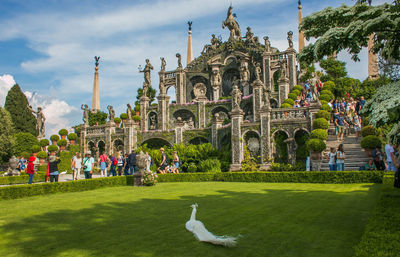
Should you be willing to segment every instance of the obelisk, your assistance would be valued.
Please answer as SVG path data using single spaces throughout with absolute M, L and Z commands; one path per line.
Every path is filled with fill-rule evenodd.
M 189 21 L 188 24 L 189 25 L 188 38 L 187 55 L 187 61 L 186 65 L 188 65 L 193 59 L 192 42 L 192 30 L 191 32 L 192 21 Z
M 94 82 L 93 86 L 92 105 L 92 112 L 96 112 L 100 110 L 100 106 L 99 87 L 99 80 L 98 69 L 99 61 L 100 57 L 95 56 L 95 67 Z
M 298 51 L 301 52 L 302 49 L 304 48 L 305 44 L 303 30 L 302 32 L 299 28 L 299 47 Z M 301 1 L 299 0 L 298 3 L 298 18 L 299 20 L 298 23 L 300 29 L 300 25 L 302 21 L 302 8 Z
M 374 34 L 372 34 L 369 36 L 368 47 L 368 78 L 371 79 L 375 79 L 379 78 L 379 73 L 378 58 L 376 54 L 374 53 L 373 53 L 372 49 L 374 46 Z

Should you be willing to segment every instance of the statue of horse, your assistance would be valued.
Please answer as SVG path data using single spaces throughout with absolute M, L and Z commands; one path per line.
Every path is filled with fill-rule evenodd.
M 222 26 L 223 30 L 226 26 L 230 31 L 230 38 L 228 39 L 240 39 L 241 37 L 241 31 L 239 25 L 235 19 L 235 15 L 232 12 L 232 7 L 231 5 L 228 9 L 227 16 L 226 20 L 222 22 Z

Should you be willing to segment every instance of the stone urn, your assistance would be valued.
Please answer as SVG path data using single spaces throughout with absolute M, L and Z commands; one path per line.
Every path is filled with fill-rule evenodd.
M 311 159 L 314 160 L 321 160 L 322 157 L 321 152 L 316 152 L 312 151 L 310 154 Z
M 136 163 L 139 170 L 135 172 L 133 176 L 134 178 L 134 186 L 143 186 L 144 175 L 146 163 L 146 155 L 141 151 L 140 153 L 136 155 Z
M 21 171 L 17 170 L 19 160 L 14 156 L 12 156 L 9 160 L 9 166 L 8 171 L 3 175 L 6 176 L 19 176 Z

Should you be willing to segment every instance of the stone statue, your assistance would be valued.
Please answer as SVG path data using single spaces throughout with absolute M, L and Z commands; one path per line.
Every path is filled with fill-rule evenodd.
M 187 124 L 190 129 L 194 128 L 194 122 L 192 117 L 190 117 L 188 122 L 187 123 Z
M 255 73 L 256 77 L 256 80 L 260 81 L 261 79 L 261 75 L 262 69 L 261 71 L 260 63 L 258 63 L 255 65 L 256 67 L 255 71 L 256 75 Z
M 268 36 L 264 36 L 263 39 L 264 39 L 265 49 L 266 52 L 270 52 L 271 48 L 271 44 L 269 40 L 269 37 Z
M 293 33 L 294 32 L 290 31 L 286 34 L 288 35 L 287 40 L 288 40 L 289 48 L 293 48 Z
M 127 110 L 126 113 L 127 111 L 128 121 L 130 121 L 132 120 L 132 108 L 130 104 L 128 102 L 127 106 Z
M 235 84 L 233 88 L 231 96 L 232 96 L 232 109 L 240 110 L 240 106 L 242 95 L 241 91 L 240 90 L 236 84 Z
M 89 112 L 90 112 L 89 108 L 87 104 L 82 104 L 81 108 L 84 112 L 83 115 L 83 119 L 82 119 L 85 125 L 88 125 L 89 121 Z
M 230 36 L 229 40 L 233 40 L 238 39 L 240 40 L 241 36 L 241 31 L 239 25 L 235 19 L 236 15 L 232 13 L 232 11 L 233 9 L 231 5 L 228 9 L 227 16 L 226 20 L 222 22 L 222 26 L 223 30 L 226 26 L 230 31 Z
M 249 81 L 250 72 L 249 71 L 247 65 L 247 63 L 242 63 L 239 69 L 240 69 L 240 77 L 241 81 L 245 82 Z
M 99 63 L 100 56 L 97 57 L 97 56 L 94 57 L 95 61 L 95 66 L 98 67 Z
M 280 79 L 285 79 L 286 77 L 286 66 L 284 62 L 282 61 L 284 60 L 280 60 L 281 72 Z
M 115 116 L 115 112 L 112 106 L 108 105 L 107 108 L 109 112 L 109 121 L 112 122 L 114 121 Z
M 206 97 L 206 93 L 207 89 L 205 84 L 203 83 L 197 83 L 194 85 L 193 92 L 196 100 L 203 100 L 207 99 Z
M 222 79 L 220 74 L 218 70 L 214 69 L 212 72 L 211 78 L 211 82 L 212 86 L 217 86 L 221 85 Z
M 15 156 L 12 156 L 9 160 L 8 164 L 9 164 L 8 171 L 1 176 L 18 176 L 20 175 L 20 171 L 17 169 L 19 161 Z
M 148 87 L 146 83 L 143 83 L 142 96 L 147 97 L 147 95 Z
M 181 60 L 181 56 L 178 52 L 176 55 L 176 56 L 178 59 L 178 68 L 182 68 L 183 67 L 182 64 Z
M 154 69 L 149 60 L 150 59 L 146 59 L 146 64 L 143 70 L 139 70 L 139 72 L 143 72 L 144 74 L 144 79 L 146 84 L 150 87 L 151 87 L 151 70 L 153 70 Z
M 164 58 L 164 57 L 159 58 L 161 59 L 161 71 L 163 71 L 164 72 L 166 68 L 166 62 Z
M 151 113 L 149 118 L 150 122 L 149 127 L 150 130 L 155 130 L 157 125 L 156 116 L 156 114 L 152 113 Z
M 42 108 L 40 107 L 37 108 L 37 112 L 36 110 L 35 112 L 31 106 L 28 106 L 28 108 L 32 113 L 36 115 L 36 121 L 37 119 L 36 128 L 38 132 L 38 138 L 43 138 L 45 134 L 45 121 L 46 119 L 42 111 Z
M 319 78 L 318 77 L 315 72 L 312 72 L 311 79 L 309 80 L 310 84 L 311 93 L 312 93 L 314 99 L 316 99 L 317 93 L 317 86 Z
M 271 91 L 265 87 L 263 89 L 263 96 L 264 106 L 269 107 L 270 107 L 270 93 Z
M 254 33 L 252 32 L 250 27 L 247 27 L 247 31 L 245 37 L 243 38 L 245 38 L 247 43 L 253 44 L 257 44 L 258 38 L 254 37 Z
M 201 53 L 203 54 L 206 53 L 214 52 L 218 47 L 221 43 L 221 40 L 214 35 L 216 34 L 212 34 L 211 43 L 211 45 L 205 45 Z

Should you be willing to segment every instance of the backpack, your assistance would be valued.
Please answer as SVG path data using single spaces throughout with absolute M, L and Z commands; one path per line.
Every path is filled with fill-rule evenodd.
M 115 166 L 119 163 L 118 162 L 117 158 L 114 157 L 113 161 L 113 165 Z

